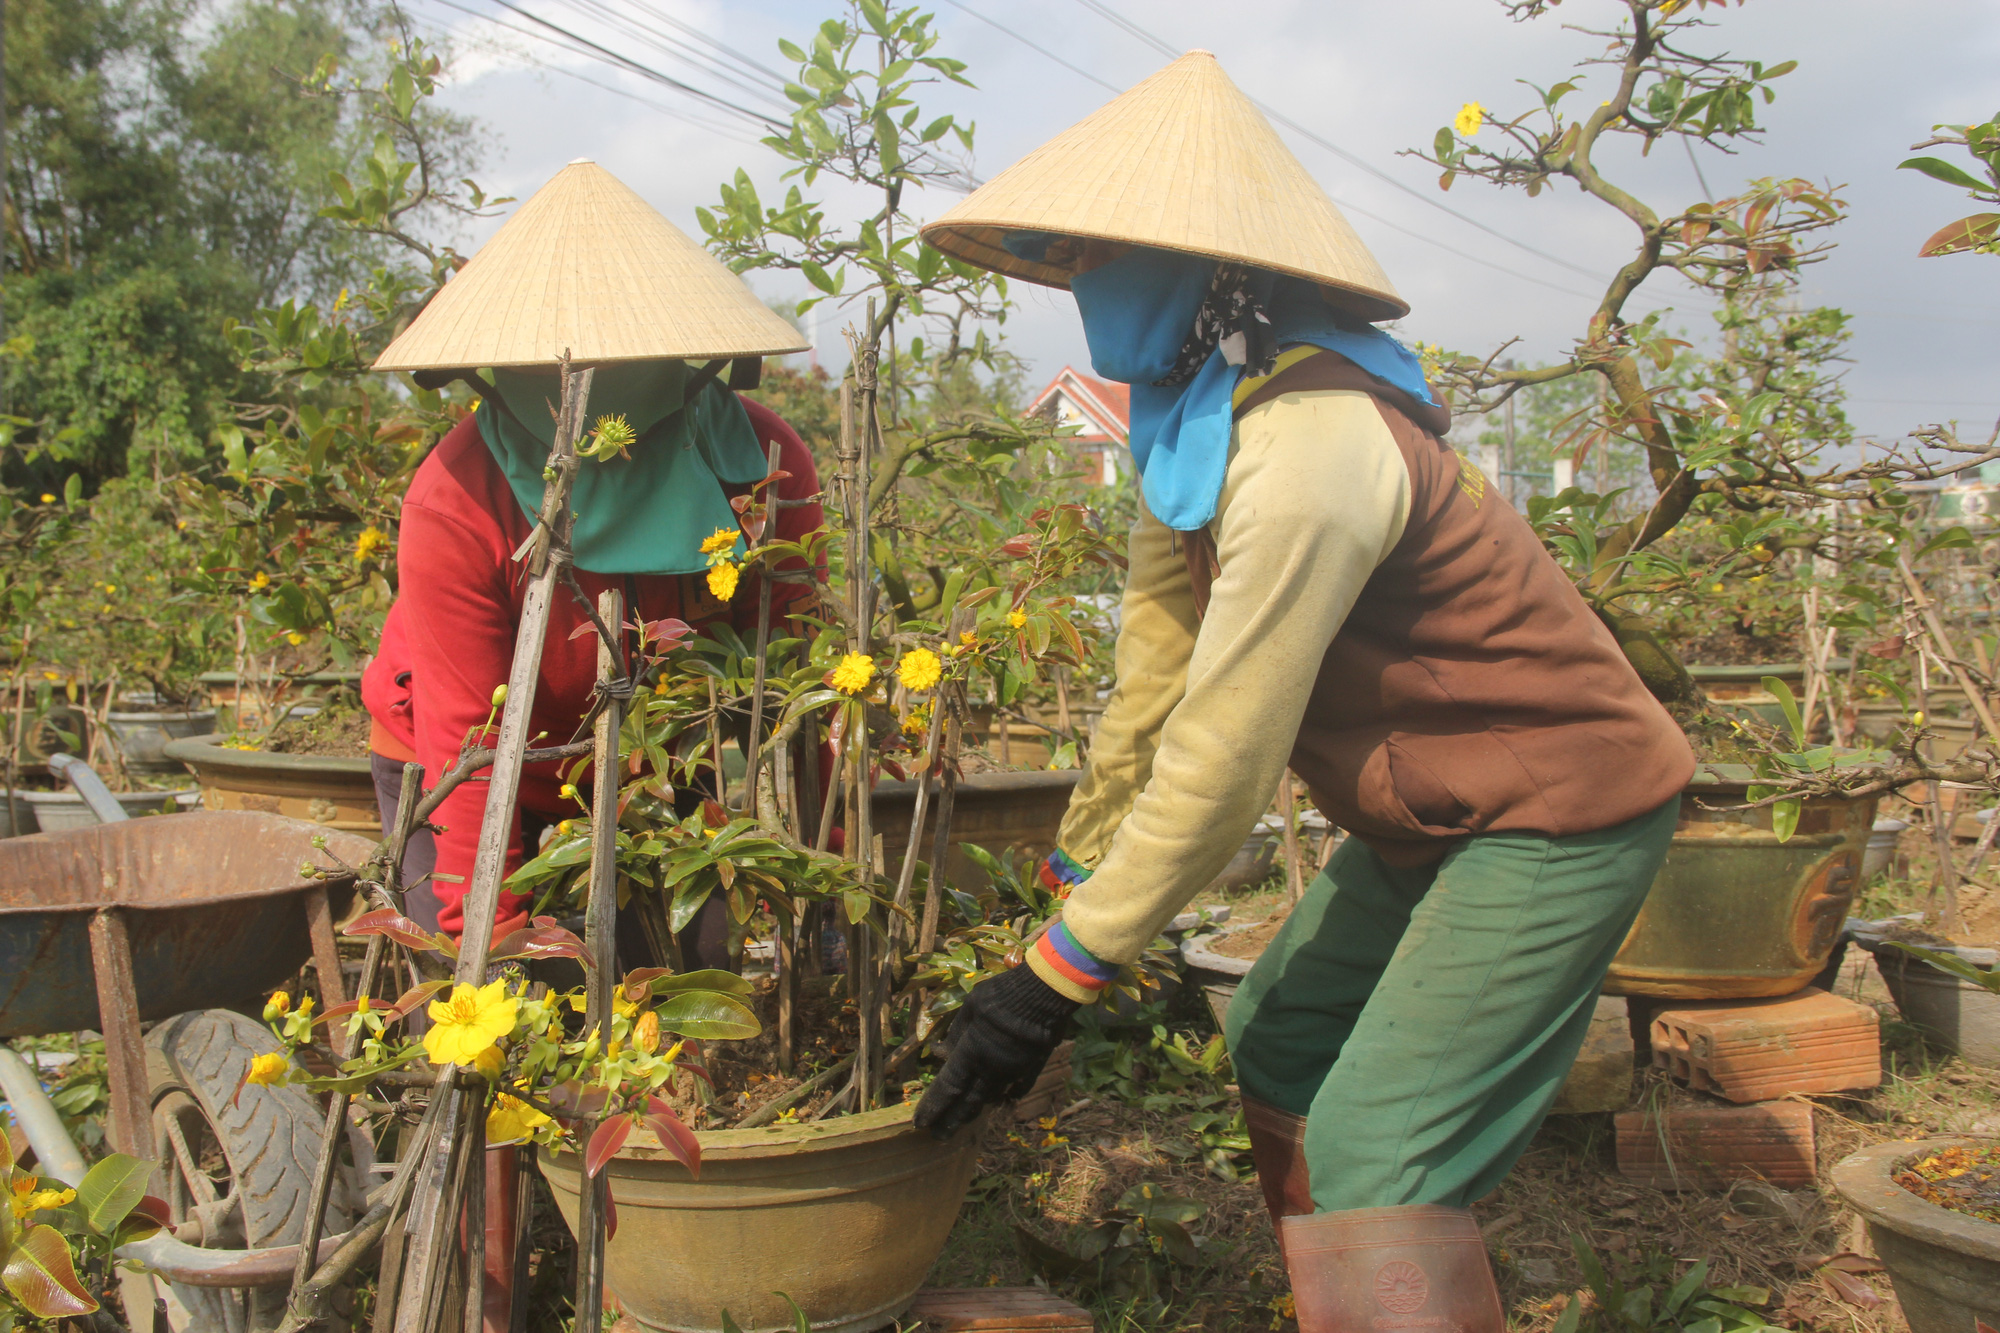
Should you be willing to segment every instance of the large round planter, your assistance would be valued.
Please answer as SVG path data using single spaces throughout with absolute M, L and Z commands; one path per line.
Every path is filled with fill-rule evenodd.
M 1606 993 L 1681 999 L 1741 998 L 1790 994 L 1810 983 L 1827 962 L 1860 882 L 1859 870 L 1876 812 L 1876 799 L 1808 799 L 1792 836 L 1781 843 L 1772 826 L 1771 808 L 1737 811 L 1709 808 L 1745 803 L 1752 774 L 1742 765 L 1702 765 L 1682 795 L 1679 821 L 1668 855 L 1606 979 Z
M 216 728 L 216 712 L 208 709 L 171 711 L 114 711 L 107 714 L 107 726 L 130 771 L 142 773 L 181 773 L 182 765 L 164 753 L 168 741 L 213 733 Z
M 163 753 L 193 772 L 200 785 L 204 806 L 211 810 L 236 810 L 280 814 L 334 828 L 374 835 L 381 833 L 379 810 L 368 759 L 289 755 L 227 748 L 211 736 L 168 741 Z
M 55 791 L 20 791 L 15 795 L 34 812 L 33 827 L 22 828 L 22 832 L 54 833 L 98 826 L 102 822 L 79 794 L 66 789 Z M 192 808 L 199 802 L 199 793 L 192 790 L 116 792 L 112 794 L 129 817 L 183 812 Z
M 1849 929 L 1855 943 L 1871 952 L 1904 1021 L 1921 1030 L 1935 1044 L 1953 1052 L 1968 1063 L 1987 1068 L 2000 1067 L 2000 996 L 1937 968 L 1919 958 L 1884 942 L 1878 923 L 1858 923 Z M 1990 969 L 2000 964 L 2000 951 L 1990 948 L 1937 946 L 1976 966 Z
M 947 873 L 956 884 L 985 884 L 986 872 L 958 849 L 969 842 L 998 857 L 1011 847 L 1030 859 L 1044 856 L 1055 847 L 1059 828 L 1080 775 L 1080 770 L 1003 772 L 968 774 L 957 783 L 949 837 L 952 851 Z M 872 796 L 871 817 L 874 831 L 882 836 L 885 862 L 891 876 L 896 873 L 908 842 L 916 785 L 912 782 L 879 783 Z M 935 832 L 938 792 L 934 782 L 918 857 L 928 863 Z
M 1886 1266 L 1911 1333 L 1974 1333 L 1979 1321 L 2000 1328 L 2000 1226 L 1935 1205 L 1894 1184 L 1893 1173 L 1918 1155 L 1977 1141 L 1940 1139 L 1922 1143 L 1892 1142 L 1864 1149 L 1833 1166 L 1832 1182 L 1844 1201 L 1865 1220 L 1874 1250 Z
M 911 1125 L 914 1105 L 901 1105 L 815 1123 L 701 1133 L 701 1174 L 697 1181 L 641 1129 L 605 1169 L 618 1216 L 617 1234 L 606 1244 L 606 1286 L 632 1318 L 657 1333 L 717 1333 L 725 1310 L 743 1333 L 784 1333 L 794 1326 L 789 1296 L 818 1333 L 860 1333 L 892 1323 L 907 1309 L 946 1241 L 974 1172 L 981 1134 L 974 1125 L 943 1144 Z M 573 1153 L 544 1153 L 541 1168 L 571 1229 L 577 1224 L 578 1162 Z

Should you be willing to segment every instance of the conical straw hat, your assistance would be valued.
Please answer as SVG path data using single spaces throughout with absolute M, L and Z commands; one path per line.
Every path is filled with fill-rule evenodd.
M 377 370 L 413 370 L 557 364 L 565 352 L 581 364 L 647 359 L 702 359 L 780 354 L 807 350 L 798 332 L 760 301 L 743 281 L 616 178 L 587 158 L 572 162 L 524 203 L 374 363 Z
M 1183 56 L 1007 169 L 921 231 L 926 241 L 949 255 L 990 270 L 1050 286 L 1068 287 L 1069 269 L 1016 257 L 1001 244 L 1006 233 L 1022 230 L 1134 243 L 1201 254 L 1303 277 L 1337 290 L 1336 300 L 1374 320 L 1400 318 L 1410 309 L 1342 214 L 1208 51 L 1196 50 Z

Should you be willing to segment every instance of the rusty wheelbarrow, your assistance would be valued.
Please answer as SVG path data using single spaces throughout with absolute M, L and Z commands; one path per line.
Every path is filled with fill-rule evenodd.
M 152 1191 L 168 1199 L 179 1229 L 144 1260 L 172 1284 L 166 1295 L 175 1328 L 256 1327 L 260 1304 L 282 1300 L 282 1291 L 211 1312 L 201 1290 L 288 1283 L 324 1117 L 315 1099 L 297 1088 L 252 1086 L 231 1099 L 252 1056 L 279 1048 L 271 1033 L 242 1013 L 312 960 L 329 1004 L 343 998 L 332 924 L 353 897 L 353 876 L 318 877 L 301 869 L 359 865 L 373 850 L 371 839 L 273 815 L 214 811 L 147 818 L 74 831 L 0 840 L 0 1038 L 95 1029 L 104 1033 L 111 1107 L 107 1135 L 113 1148 L 163 1164 Z M 335 1232 L 354 1211 L 373 1152 L 356 1142 L 355 1174 L 327 1220 Z M 41 1090 L 22 1086 L 18 1068 L 2 1083 L 19 1110 L 30 1111 Z

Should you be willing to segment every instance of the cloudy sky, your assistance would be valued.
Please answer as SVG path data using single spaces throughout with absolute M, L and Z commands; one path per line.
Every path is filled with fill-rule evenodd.
M 1603 44 L 1561 24 L 1609 27 L 1624 7 L 1609 0 L 1573 0 L 1546 18 L 1515 24 L 1493 0 L 939 0 L 940 51 L 968 61 L 976 89 L 938 89 L 924 107 L 978 121 L 975 173 L 990 176 L 1164 63 L 1166 49 L 1209 48 L 1250 95 L 1389 178 L 1385 181 L 1292 130 L 1279 131 L 1348 215 L 1414 308 L 1400 334 L 1482 354 L 1516 335 L 1526 360 L 1558 356 L 1585 320 L 1606 275 L 1630 254 L 1630 224 L 1568 188 L 1531 200 L 1462 180 L 1447 196 L 1436 189 L 1436 171 L 1398 151 L 1428 141 L 1467 99 L 1505 113 L 1533 95 L 1516 80 L 1553 84 Z M 1717 197 L 1758 176 L 1799 176 L 1840 186 L 1852 209 L 1833 258 L 1810 269 L 1804 296 L 1854 316 L 1849 411 L 1862 433 L 1892 438 L 1923 422 L 1955 419 L 1982 438 L 2000 412 L 2000 258 L 1916 259 L 1917 244 L 1943 223 L 1976 210 L 1957 190 L 1895 166 L 1934 123 L 1981 121 L 2000 111 L 2000 5 L 1988 0 L 1754 0 L 1707 11 L 1714 25 L 1699 49 L 1800 66 L 1779 82 L 1764 141 L 1734 157 L 1705 155 L 1700 171 Z M 740 166 L 774 200 L 784 167 L 742 118 L 639 75 L 551 44 L 525 11 L 667 75 L 747 107 L 783 115 L 752 75 L 731 86 L 706 57 L 721 49 L 789 74 L 776 39 L 803 41 L 840 0 L 511 0 L 406 0 L 421 23 L 450 36 L 454 52 L 446 103 L 477 118 L 489 140 L 480 182 L 492 192 L 525 197 L 573 157 L 593 157 L 694 235 L 694 214 Z M 1069 296 L 1022 285 L 1008 337 L 1041 378 L 1087 358 Z M 1598 161 L 1601 172 L 1666 211 L 1703 197 L 1694 164 L 1676 147 L 1643 161 L 1621 141 Z M 1712 328 L 1705 303 L 1655 277 L 1639 304 L 1672 307 L 1671 322 L 1699 337 Z M 817 330 L 832 362 L 842 315 L 827 306 Z M 941 214 L 957 197 L 934 190 L 914 203 L 920 216 Z M 766 299 L 802 294 L 774 279 L 757 280 Z M 1580 101 L 1607 80 L 1586 70 Z

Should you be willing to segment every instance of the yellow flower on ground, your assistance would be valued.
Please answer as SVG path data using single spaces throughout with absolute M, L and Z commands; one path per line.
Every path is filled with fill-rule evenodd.
M 740 569 L 738 565 L 725 561 L 714 565 L 707 571 L 706 582 L 709 592 L 718 600 L 726 602 L 732 599 L 740 580 Z
M 301 633 L 295 632 L 288 632 L 285 637 L 288 643 L 292 646 L 298 646 L 302 645 L 304 641 L 304 637 Z
M 899 667 L 899 678 L 904 687 L 913 691 L 926 691 L 935 687 L 941 678 L 942 664 L 937 654 L 929 648 L 917 648 L 903 655 Z
M 423 1044 L 432 1063 L 468 1065 L 514 1028 L 517 1015 L 517 1000 L 506 995 L 505 980 L 498 980 L 478 988 L 463 983 L 457 984 L 449 998 L 433 1000 L 427 1008 L 434 1025 L 425 1035 Z
M 283 1082 L 290 1069 L 290 1062 L 283 1053 L 272 1052 L 257 1055 L 253 1058 L 247 1075 L 247 1082 L 262 1085 L 275 1085 Z
M 509 1094 L 501 1093 L 489 1112 L 486 1124 L 486 1138 L 488 1146 L 499 1146 L 524 1140 L 538 1127 L 551 1122 L 551 1117 Z
M 1017 610 L 1008 613 L 1008 623 L 1012 628 L 1021 629 L 1026 623 L 1028 618 L 1025 612 Z
M 387 541 L 387 534 L 370 524 L 356 538 L 354 557 L 355 563 L 363 563 L 372 557 L 375 551 Z
M 702 541 L 700 548 L 702 554 L 711 556 L 733 550 L 738 537 L 738 530 L 731 527 L 717 528 L 712 535 Z
M 1462 105 L 1454 120 L 1454 127 L 1459 136 L 1470 137 L 1476 135 L 1483 125 L 1486 109 L 1477 101 L 1470 101 Z
M 835 690 L 850 695 L 856 695 L 866 689 L 875 675 L 876 665 L 870 656 L 860 653 L 847 653 L 831 673 L 829 682 Z

